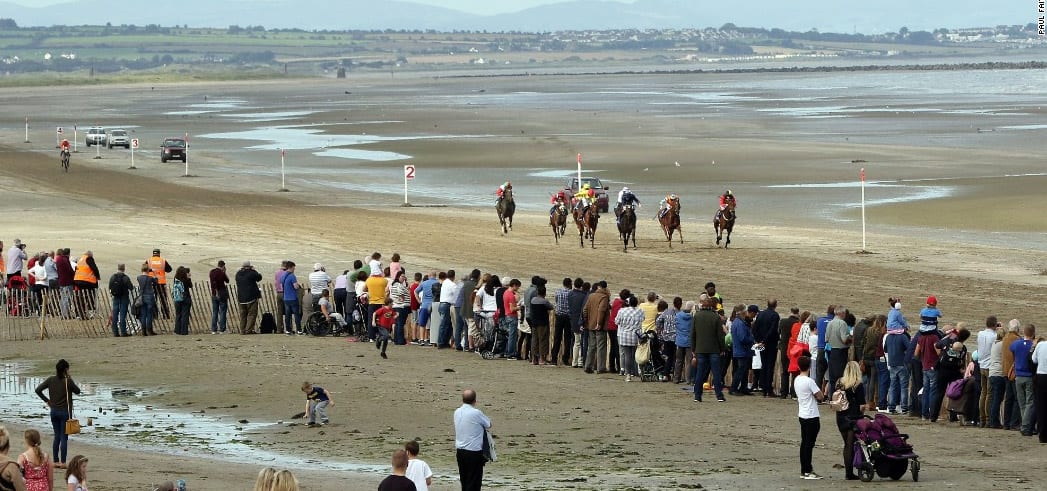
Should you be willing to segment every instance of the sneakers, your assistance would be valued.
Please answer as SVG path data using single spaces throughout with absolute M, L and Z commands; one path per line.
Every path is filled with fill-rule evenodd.
M 809 473 L 803 474 L 802 478 L 806 480 L 818 480 L 822 479 L 822 476 L 816 475 L 818 474 L 811 472 L 813 473 Z
M 387 359 L 388 358 L 386 353 L 385 352 L 381 352 L 380 355 L 383 359 Z
M 890 412 L 888 409 L 884 408 L 877 407 L 876 411 L 880 413 L 884 413 L 886 414 Z
M 625 380 L 625 382 L 631 382 L 632 380 L 632 375 L 626 375 Z
M 321 423 L 321 425 L 325 425 L 329 424 L 329 420 L 322 420 Z

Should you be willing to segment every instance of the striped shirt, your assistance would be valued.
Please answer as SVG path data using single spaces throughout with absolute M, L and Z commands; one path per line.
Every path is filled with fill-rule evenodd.
M 554 311 L 555 315 L 569 315 L 568 298 L 571 289 L 566 288 L 562 288 L 557 290 L 554 297 L 555 306 Z
M 640 330 L 644 320 L 644 315 L 643 311 L 635 307 L 622 307 L 616 316 L 615 321 L 618 327 L 618 336 L 619 344 L 623 346 L 637 346 L 640 334 Z

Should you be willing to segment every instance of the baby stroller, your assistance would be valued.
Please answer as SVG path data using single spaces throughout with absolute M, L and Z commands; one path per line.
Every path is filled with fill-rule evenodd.
M 913 452 L 913 447 L 908 442 L 909 435 L 900 433 L 892 420 L 886 414 L 876 414 L 875 419 L 866 417 L 855 422 L 855 444 L 853 464 L 862 482 L 869 482 L 876 475 L 898 481 L 909 468 L 914 482 L 918 481 L 920 467 L 919 456 Z
M 640 336 L 636 350 L 635 359 L 639 372 L 641 382 L 654 381 L 658 380 L 658 368 L 655 362 L 655 357 L 660 357 L 660 353 L 656 352 L 655 345 L 656 335 L 654 331 L 648 331 Z
M 8 315 L 12 317 L 27 317 L 31 316 L 30 300 L 28 286 L 26 282 L 22 276 L 13 276 L 9 278 L 7 285 L 7 300 L 6 304 L 8 311 Z
M 496 358 L 499 354 L 505 352 L 508 335 L 508 331 L 503 328 L 499 319 L 491 320 L 484 316 L 479 316 L 478 321 L 482 322 L 483 343 L 478 352 L 482 358 L 488 360 Z

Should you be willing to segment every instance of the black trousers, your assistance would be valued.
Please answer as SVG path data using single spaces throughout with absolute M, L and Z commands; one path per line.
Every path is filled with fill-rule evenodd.
M 1034 407 L 1038 429 L 1038 438 L 1040 443 L 1047 443 L 1047 375 L 1039 374 L 1034 375 Z
M 764 350 L 758 353 L 761 358 L 762 367 L 760 371 L 760 386 L 764 395 L 771 395 L 774 393 L 773 382 L 773 377 L 775 373 L 775 366 L 778 355 L 778 348 L 777 344 L 766 344 Z
M 570 326 L 570 316 L 566 315 L 556 314 L 553 338 L 553 344 L 550 356 L 550 361 L 555 364 L 560 363 L 560 364 L 569 365 L 571 361 L 573 345 L 573 333 Z M 561 357 L 559 354 L 562 341 L 563 345 L 563 353 Z
M 820 418 L 816 417 L 814 418 L 799 418 L 801 433 L 800 454 L 801 474 L 805 474 L 813 472 L 812 458 L 817 436 L 820 430 Z
M 780 374 L 780 390 L 779 395 L 784 396 L 791 394 L 795 396 L 795 392 L 790 383 L 790 374 L 788 370 L 789 364 L 789 359 L 787 353 L 783 351 L 780 351 L 780 358 L 779 362 Z
M 829 389 L 828 394 L 833 394 L 835 385 L 842 376 L 845 368 L 849 360 L 847 347 L 840 349 L 834 349 L 829 352 L 829 359 L 827 368 L 829 377 Z
M 456 449 L 456 458 L 459 470 L 461 486 L 462 491 L 481 491 L 484 466 L 486 461 L 483 455 L 482 451 L 472 451 L 461 449 Z

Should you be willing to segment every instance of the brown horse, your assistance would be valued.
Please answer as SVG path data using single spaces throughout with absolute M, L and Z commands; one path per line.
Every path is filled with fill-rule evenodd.
M 564 236 L 566 227 L 568 212 L 566 205 L 559 203 L 555 208 L 553 212 L 550 216 L 550 224 L 553 230 L 555 240 L 557 245 L 560 237 Z
M 574 218 L 579 231 L 579 236 L 580 246 L 584 248 L 584 240 L 589 239 L 591 243 L 591 247 L 595 249 L 594 240 L 599 218 L 597 206 L 594 204 L 587 208 L 584 212 L 580 208 L 574 210 Z
M 515 205 L 512 188 L 505 189 L 502 197 L 496 205 L 496 209 L 501 226 L 504 234 L 507 234 L 512 228 L 512 219 L 515 212 Z
M 722 211 L 718 211 L 714 218 L 713 224 L 717 235 L 716 240 L 717 247 L 719 246 L 723 237 L 723 233 L 726 232 L 726 240 L 724 244 L 725 250 L 731 242 L 730 237 L 735 221 L 735 213 L 736 203 L 733 199 L 727 202 L 726 208 Z
M 620 237 L 623 241 L 623 252 L 627 252 L 630 238 L 632 239 L 634 249 L 637 248 L 635 239 L 636 219 L 636 215 L 633 206 L 624 204 L 621 208 L 618 219 L 618 229 L 620 233 Z
M 681 222 L 680 219 L 680 204 L 679 199 L 669 202 L 669 208 L 664 215 L 659 217 L 659 222 L 671 249 L 673 235 L 675 231 L 679 231 L 680 242 L 683 243 Z

